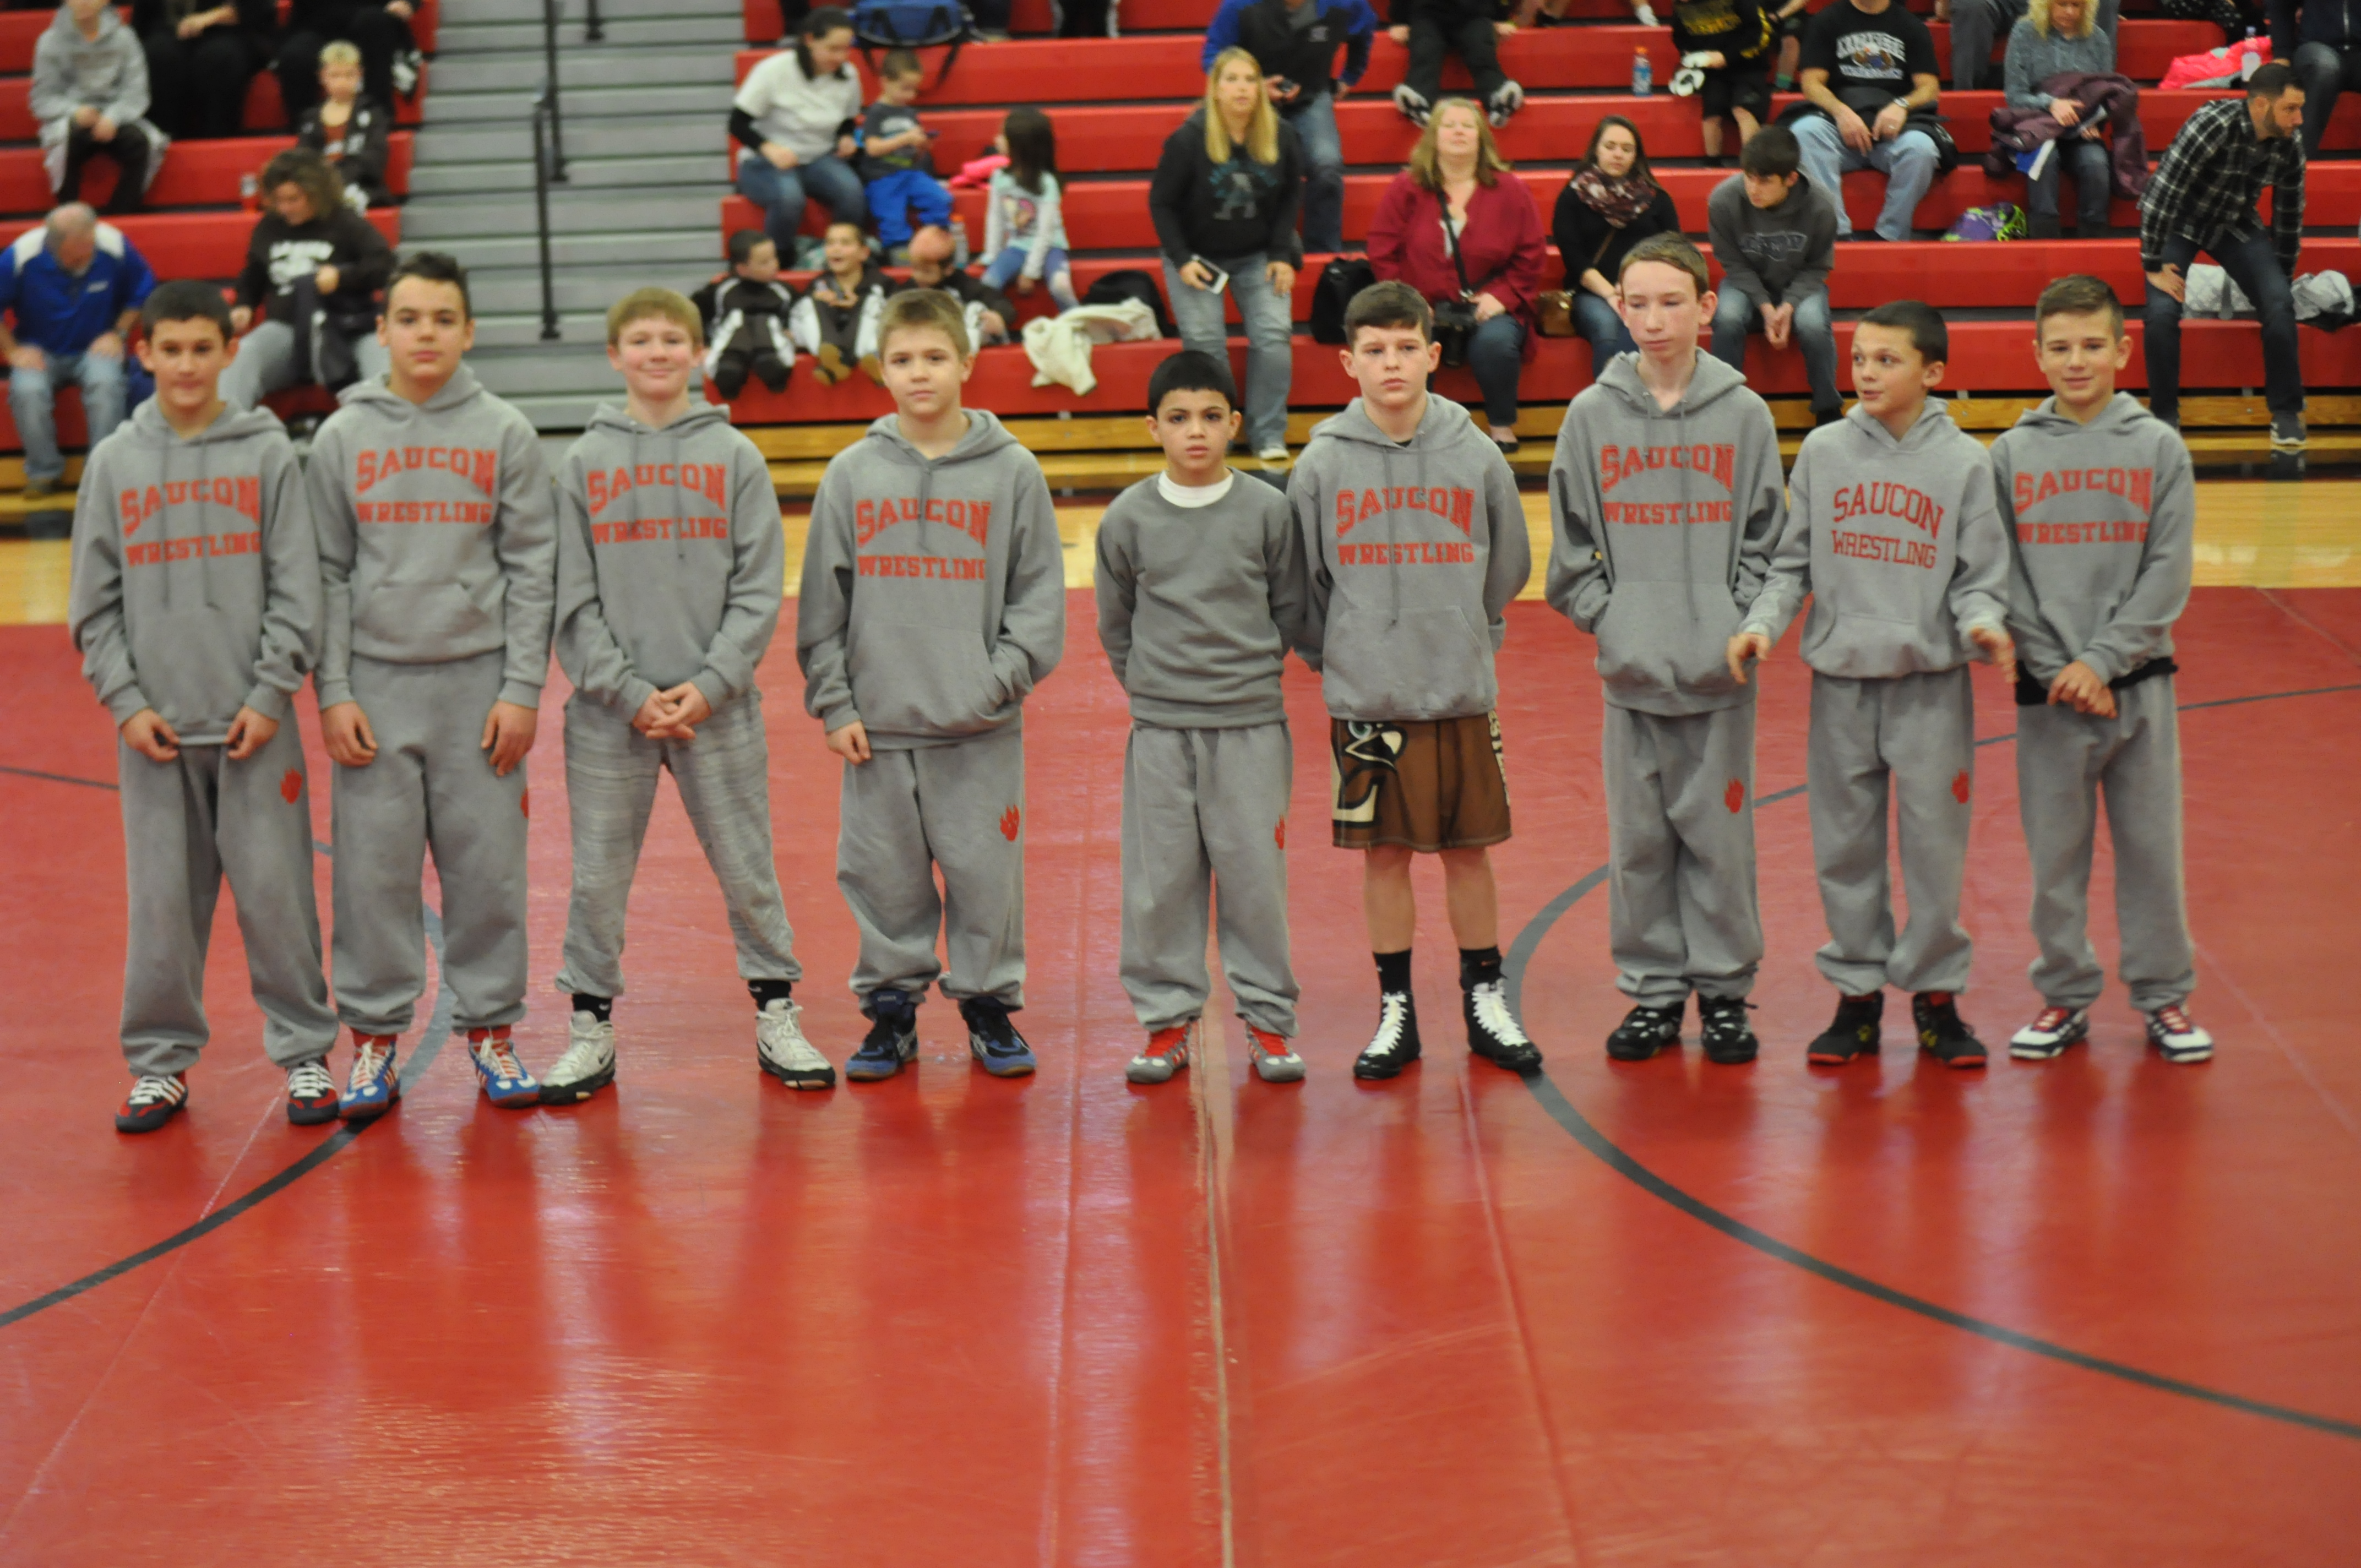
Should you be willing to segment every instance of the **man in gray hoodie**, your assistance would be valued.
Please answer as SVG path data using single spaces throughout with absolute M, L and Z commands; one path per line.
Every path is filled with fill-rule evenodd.
M 2088 899 L 2099 796 L 2103 791 L 2114 855 L 2121 976 L 2159 1055 L 2172 1063 L 2210 1059 L 2215 1043 L 2185 1010 L 2196 981 L 2185 897 L 2172 625 L 2185 608 L 2192 577 L 2194 503 L 2191 458 L 2179 434 L 2114 387 L 2130 353 L 2120 302 L 2104 281 L 2077 275 L 2050 283 L 2037 304 L 2037 357 L 2055 394 L 1998 439 L 1991 452 L 1999 506 L 2010 540 L 2008 623 L 2022 654 L 2016 694 L 2018 796 L 2033 872 L 2032 926 L 2039 951 L 2029 978 L 2045 1001 L 2040 1014 L 2011 1039 L 2013 1058 L 2046 1060 L 2085 1037 L 2104 976 L 2087 934 Z
M 1506 637 L 1505 611 L 1531 574 L 1531 551 L 1514 477 L 1499 448 L 1456 404 L 1429 394 L 1427 381 L 1441 359 L 1430 308 L 1416 290 L 1392 280 L 1364 289 L 1346 307 L 1342 362 L 1362 394 L 1315 429 L 1290 480 L 1289 494 L 1304 537 L 1310 582 L 1297 650 L 1321 674 L 1331 725 L 1333 843 L 1365 852 L 1364 904 L 1381 989 L 1378 1028 L 1354 1065 L 1356 1078 L 1392 1079 L 1422 1054 L 1410 972 L 1416 914 L 1411 874 L 1413 853 L 1436 853 L 1444 862 L 1448 916 L 1456 942 L 1469 1049 L 1520 1075 L 1539 1071 L 1543 1058 L 1509 1006 L 1498 942 L 1498 900 L 1488 850 L 1511 834 L 1493 655 Z
M 1953 1069 L 1985 1066 L 1985 1048 L 1959 1016 L 1955 998 L 1969 980 L 1973 948 L 1959 914 L 1971 813 L 1975 715 L 1967 663 L 1987 656 L 2013 681 L 2013 652 L 2002 607 L 2008 557 L 1985 452 L 1929 393 L 1942 380 L 1949 333 L 1938 313 L 1917 302 L 1894 302 L 1870 312 L 1857 326 L 1852 346 L 1858 403 L 1848 418 L 1806 437 L 1789 481 L 1790 515 L 1769 577 L 1728 650 L 1730 674 L 1742 682 L 1747 661 L 1763 659 L 1810 596 L 1801 652 L 1814 672 L 1807 762 L 1815 860 L 1830 939 L 1817 954 L 1820 971 L 1841 993 L 1835 1020 L 1807 1048 L 1809 1062 L 1839 1066 L 1879 1048 L 1885 985 L 1909 992 L 1919 1045 Z M 1887 870 L 1889 792 L 1898 799 L 1901 863 L 1910 915 L 1898 941 Z
M 972 1057 L 994 1077 L 1032 1073 L 1037 1058 L 1008 1016 L 1024 1005 L 1022 702 L 1060 659 L 1064 632 L 1063 557 L 1052 502 L 1038 462 L 989 412 L 961 408 L 958 391 L 973 362 L 960 301 L 937 290 L 895 293 L 882 308 L 878 339 L 884 379 L 898 408 L 830 461 L 813 501 L 800 588 L 796 641 L 807 710 L 823 723 L 829 749 L 844 758 L 838 878 L 861 934 L 852 985 L 873 1026 L 844 1070 L 856 1082 L 890 1078 L 917 1055 L 916 1008 L 937 979 L 961 1010 Z
M 145 49 L 108 0 L 67 0 L 36 43 L 29 91 L 29 107 L 38 126 L 43 162 L 53 192 L 63 202 L 78 201 L 83 168 L 92 156 L 106 156 L 117 165 L 117 181 L 105 212 L 116 214 L 137 211 L 169 147 L 169 138 L 146 118 L 151 101 Z
M 1554 543 L 1547 580 L 1548 602 L 1596 639 L 1605 702 L 1602 755 L 1610 839 L 1609 922 L 1619 987 L 1636 1003 L 1606 1042 L 1611 1058 L 1642 1061 L 1679 1042 L 1687 995 L 1697 992 L 1704 1052 L 1714 1062 L 1751 1062 L 1758 1050 L 1745 1005 L 1763 951 L 1752 828 L 1753 693 L 1729 672 L 1726 641 L 1759 590 L 1785 514 L 1777 436 L 1768 408 L 1732 368 L 1698 350 L 1698 337 L 1716 303 L 1702 255 L 1681 236 L 1666 234 L 1642 240 L 1624 257 L 1618 289 L 1637 351 L 1615 356 L 1569 407 L 1549 473 Z
M 274 414 L 226 407 L 217 390 L 231 336 L 227 308 L 212 286 L 183 280 L 159 287 L 145 303 L 142 358 L 158 379 L 158 394 L 91 453 L 74 527 L 70 622 L 87 677 L 120 730 L 119 771 L 128 883 L 126 966 L 120 1037 L 135 1082 L 115 1123 L 126 1133 L 159 1128 L 187 1103 L 186 1076 L 210 1036 L 202 1001 L 206 954 L 223 877 L 232 886 L 266 1053 L 288 1072 L 288 1118 L 301 1125 L 335 1120 L 336 1092 L 324 1063 L 337 1033 L 324 981 L 312 867 L 313 834 L 302 750 L 289 702 L 312 667 L 319 644 L 321 587 L 314 537 L 297 460 Z
M 350 386 L 315 438 L 307 473 L 325 586 L 325 637 L 317 685 L 326 751 L 335 762 L 334 975 L 339 1014 L 355 1033 L 356 1056 L 341 1106 L 347 1120 L 373 1120 L 400 1098 L 394 1041 L 412 1023 L 423 983 L 423 861 L 431 847 L 443 893 L 443 980 L 487 1099 L 510 1108 L 539 1103 L 539 1086 L 514 1056 L 509 1033 L 525 1009 L 527 795 L 524 759 L 533 743 L 549 654 L 556 558 L 553 494 L 538 436 L 525 416 L 483 389 L 460 357 L 475 336 L 463 271 L 447 255 L 417 251 L 393 269 L 379 331 L 391 360 L 386 376 Z
M 601 406 L 566 458 L 558 480 L 557 660 L 577 689 L 566 707 L 566 759 L 574 864 L 565 955 L 555 987 L 572 997 L 568 1050 L 540 1079 L 544 1104 L 577 1104 L 613 1080 L 616 1060 L 612 1003 L 621 992 L 626 906 L 661 773 L 668 769 L 727 904 L 740 970 L 756 1006 L 756 1060 L 761 1069 L 795 1088 L 832 1088 L 835 1069 L 804 1037 L 791 988 L 801 974 L 774 865 L 766 741 L 755 674 L 779 618 L 785 553 L 779 510 L 765 459 L 720 407 L 692 397 L 702 349 L 700 312 L 675 291 L 650 287 L 627 295 L 608 313 L 609 357 L 627 381 L 626 407 Z

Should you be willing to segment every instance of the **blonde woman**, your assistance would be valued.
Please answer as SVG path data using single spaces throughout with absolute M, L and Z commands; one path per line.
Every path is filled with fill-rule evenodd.
M 2008 28 L 2028 16 L 2028 0 L 1959 0 L 1947 18 L 1938 5 L 1936 19 L 1950 21 L 1952 89 L 1966 92 L 1994 84 L 1992 55 L 1995 39 L 2009 36 Z M 2085 0 L 2092 12 L 2092 23 L 2112 44 L 2115 38 L 2120 0 Z
M 2111 144 L 2103 126 L 2082 124 L 2083 108 L 2073 97 L 2052 97 L 2044 85 L 2063 74 L 2107 75 L 2114 72 L 2114 45 L 2110 34 L 2097 26 L 2093 0 L 2032 0 L 2028 14 L 2011 30 L 2005 60 L 2005 95 L 2010 105 L 2045 112 L 2065 128 L 2037 177 L 2028 182 L 2027 214 L 2031 238 L 2059 238 L 2061 176 L 2072 179 L 2076 189 L 2079 237 L 2096 237 L 2107 234 L 2112 181 Z
M 1257 60 L 1242 49 L 1219 53 L 1209 73 L 1205 101 L 1167 140 L 1151 183 L 1148 202 L 1162 253 L 1166 290 L 1184 345 L 1228 363 L 1224 295 L 1234 297 L 1248 339 L 1244 432 L 1247 444 L 1266 465 L 1287 462 L 1286 426 L 1291 368 L 1292 293 L 1303 250 L 1295 228 L 1303 184 L 1303 159 L 1294 133 L 1276 114 Z

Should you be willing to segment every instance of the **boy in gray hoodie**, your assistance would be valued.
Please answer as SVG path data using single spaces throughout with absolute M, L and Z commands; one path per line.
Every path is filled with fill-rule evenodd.
M 431 847 L 442 891 L 443 978 L 486 1097 L 498 1106 L 538 1104 L 539 1086 L 515 1058 L 509 1034 L 523 1013 L 526 981 L 527 756 L 548 664 L 556 559 L 553 496 L 538 435 L 522 414 L 482 389 L 460 357 L 475 337 L 464 271 L 447 255 L 417 251 L 394 267 L 378 331 L 391 360 L 386 376 L 350 386 L 315 438 L 307 473 L 325 585 L 325 636 L 317 685 L 326 752 L 339 765 L 334 782 L 334 979 L 339 1014 L 355 1033 L 356 1055 L 340 1108 L 348 1121 L 375 1119 L 400 1099 L 395 1039 L 411 1024 L 423 982 L 423 861 Z
M 77 201 L 83 170 L 92 156 L 106 156 L 117 165 L 116 187 L 104 210 L 113 214 L 137 211 L 169 147 L 169 138 L 146 117 L 152 99 L 146 54 L 133 29 L 122 21 L 110 0 L 67 0 L 36 42 L 29 90 L 29 108 L 38 125 L 43 164 L 52 191 L 60 202 Z
M 801 975 L 774 866 L 766 743 L 755 671 L 777 627 L 785 544 L 767 462 L 719 406 L 692 398 L 702 347 L 702 315 L 685 296 L 653 287 L 627 295 L 608 313 L 609 356 L 628 386 L 625 408 L 599 407 L 559 472 L 556 658 L 576 688 L 565 709 L 565 746 L 574 864 L 563 965 L 555 984 L 572 1000 L 568 1049 L 540 1079 L 543 1104 L 577 1103 L 615 1077 L 614 998 L 620 993 L 627 902 L 661 773 L 668 769 L 726 902 L 741 973 L 755 1003 L 757 1066 L 794 1088 L 832 1088 L 835 1069 L 803 1036 L 791 986 Z
M 1698 338 L 1716 304 L 1702 255 L 1681 236 L 1665 233 L 1636 244 L 1623 259 L 1617 287 L 1637 350 L 1615 356 L 1569 406 L 1549 474 L 1554 540 L 1547 583 L 1548 602 L 1595 638 L 1605 701 L 1602 759 L 1610 839 L 1609 924 L 1619 986 L 1635 1003 L 1606 1042 L 1610 1058 L 1641 1061 L 1678 1042 L 1688 993 L 1697 992 L 1704 1051 L 1713 1062 L 1751 1062 L 1758 1047 L 1744 1013 L 1762 951 L 1752 824 L 1753 692 L 1732 677 L 1724 656 L 1727 640 L 1757 594 L 1785 514 L 1776 432 L 1768 408 L 1726 364 L 1698 351 Z
M 916 1008 L 937 979 L 961 1007 L 973 1058 L 995 1077 L 1030 1074 L 1037 1058 L 1008 1016 L 1023 1006 L 1023 699 L 1059 662 L 1064 637 L 1064 566 L 1052 501 L 1037 461 L 987 412 L 961 407 L 959 390 L 973 363 L 960 302 L 938 290 L 899 292 L 884 304 L 878 330 L 883 378 L 898 408 L 830 461 L 813 501 L 800 591 L 796 641 L 807 710 L 824 725 L 829 748 L 843 758 L 838 879 L 861 933 L 852 986 L 873 1027 L 844 1068 L 850 1080 L 888 1079 L 917 1054 Z
M 1718 185 L 1708 198 L 1708 228 L 1712 249 L 1724 273 L 1712 325 L 1712 353 L 1742 374 L 1748 336 L 1760 331 L 1774 351 L 1795 345 L 1804 357 L 1815 424 L 1832 422 L 1843 414 L 1827 281 L 1835 262 L 1836 216 L 1832 201 L 1801 173 L 1795 136 L 1784 126 L 1768 125 L 1747 141 L 1740 155 L 1741 172 Z
M 2044 1008 L 2010 1043 L 2013 1058 L 2046 1060 L 2085 1037 L 2104 976 L 2086 931 L 2098 796 L 2103 792 L 2114 853 L 2122 978 L 2158 1053 L 2173 1063 L 2208 1060 L 2214 1042 L 2185 1010 L 2195 979 L 2184 885 L 2172 625 L 2187 604 L 2193 565 L 2193 487 L 2190 456 L 2179 434 L 2114 387 L 2131 352 L 2119 300 L 2103 280 L 2075 275 L 2050 283 L 2037 303 L 2037 357 L 2055 394 L 1998 439 L 1991 452 L 2000 510 L 2011 541 L 2007 620 L 2020 651 L 2016 753 L 2020 810 L 2033 872 L 2032 926 L 2039 951 L 2029 975 Z
M 288 1119 L 301 1125 L 334 1121 L 337 1097 L 324 1063 L 337 1034 L 323 976 L 312 866 L 313 831 L 302 744 L 289 705 L 317 655 L 322 597 L 315 541 L 294 453 L 274 414 L 226 407 L 217 389 L 232 339 L 226 305 L 212 286 L 184 280 L 160 285 L 146 302 L 141 360 L 157 378 L 157 394 L 91 453 L 74 524 L 70 622 L 87 677 L 120 729 L 119 773 L 128 884 L 126 967 L 120 1039 L 135 1081 L 115 1122 L 122 1132 L 159 1128 L 187 1103 L 186 1075 L 210 1036 L 202 1001 L 206 953 L 223 877 L 233 891 L 266 1053 L 288 1072 Z
M 1106 510 L 1097 533 L 1095 586 L 1100 640 L 1133 712 L 1123 783 L 1123 981 L 1149 1041 L 1126 1069 L 1131 1082 L 1164 1082 L 1188 1063 L 1209 991 L 1205 934 L 1217 883 L 1220 950 L 1257 1072 L 1266 1082 L 1300 1080 L 1304 1064 L 1292 1048 L 1298 992 L 1288 942 L 1285 824 L 1292 786 L 1292 752 L 1279 676 L 1305 591 L 1302 545 L 1283 492 L 1230 471 L 1224 458 L 1243 423 L 1229 367 L 1213 356 L 1187 349 L 1166 359 L 1150 377 L 1148 429 L 1167 455 L 1166 471 L 1123 492 Z
M 1413 853 L 1437 853 L 1444 864 L 1448 915 L 1457 946 L 1469 1049 L 1520 1075 L 1539 1071 L 1543 1058 L 1509 1006 L 1498 943 L 1498 898 L 1488 850 L 1511 835 L 1493 656 L 1506 636 L 1505 611 L 1531 574 L 1530 544 L 1514 478 L 1499 449 L 1456 404 L 1429 394 L 1427 381 L 1440 361 L 1430 307 L 1413 288 L 1390 280 L 1362 290 L 1346 307 L 1342 362 L 1362 394 L 1314 430 L 1288 485 L 1311 574 L 1297 650 L 1321 674 L 1331 722 L 1333 843 L 1364 852 L 1364 904 L 1381 989 L 1378 1027 L 1353 1068 L 1358 1079 L 1392 1079 L 1422 1054 L 1410 970 L 1416 916 L 1411 872 Z
M 1789 480 L 1790 516 L 1768 579 L 1727 652 L 1731 676 L 1743 682 L 1746 662 L 1763 659 L 1810 596 L 1801 652 L 1814 672 L 1807 760 L 1815 861 L 1830 939 L 1817 954 L 1820 971 L 1841 993 L 1834 1022 L 1806 1049 L 1809 1062 L 1839 1066 L 1879 1048 L 1885 985 L 1909 992 L 1919 1045 L 1953 1069 L 1985 1066 L 1985 1048 L 1959 1016 L 1955 998 L 1970 979 L 1972 945 L 1959 916 L 1971 812 L 1975 713 L 1967 663 L 1986 656 L 2015 680 L 2002 601 L 2008 559 L 1986 453 L 1928 393 L 1943 379 L 1949 333 L 1939 313 L 1915 300 L 1882 304 L 1861 319 L 1851 346 L 1858 403 L 1846 419 L 1806 436 Z M 1897 797 L 1908 923 L 1897 940 L 1887 868 L 1888 793 Z

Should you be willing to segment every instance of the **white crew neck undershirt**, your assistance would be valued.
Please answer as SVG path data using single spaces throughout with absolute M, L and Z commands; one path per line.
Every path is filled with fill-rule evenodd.
M 1186 487 L 1177 484 L 1170 477 L 1169 471 L 1158 474 L 1158 485 L 1160 496 L 1170 504 L 1185 509 L 1198 509 L 1219 502 L 1230 492 L 1235 478 L 1235 472 L 1225 468 L 1220 480 L 1213 484 L 1202 487 Z

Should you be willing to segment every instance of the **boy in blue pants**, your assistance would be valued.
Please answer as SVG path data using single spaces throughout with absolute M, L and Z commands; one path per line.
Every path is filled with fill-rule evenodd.
M 929 133 L 920 125 L 914 105 L 924 77 L 918 56 L 907 49 L 890 50 L 881 62 L 879 97 L 866 110 L 856 139 L 861 148 L 860 167 L 868 205 L 891 266 L 908 266 L 908 250 L 916 227 L 948 225 L 952 209 L 948 189 L 934 176 Z

